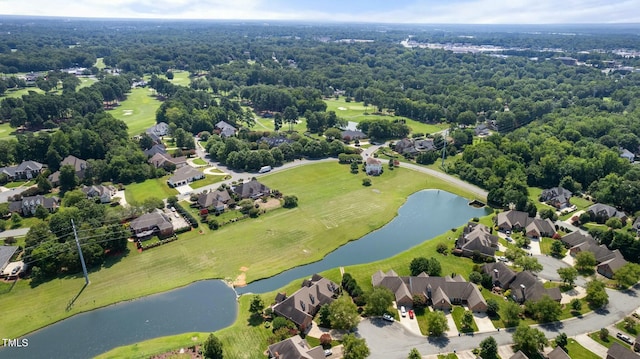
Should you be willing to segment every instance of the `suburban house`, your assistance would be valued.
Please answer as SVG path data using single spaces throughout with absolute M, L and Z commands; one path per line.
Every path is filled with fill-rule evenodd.
M 171 235 L 174 233 L 173 226 L 168 217 L 159 210 L 150 213 L 146 213 L 135 219 L 129 222 L 130 228 L 133 234 L 136 238 L 141 239 L 156 234 L 160 237 L 166 237 Z
M 401 140 L 396 142 L 394 146 L 394 151 L 402 155 L 407 156 L 415 156 L 418 152 L 418 151 L 415 147 L 413 141 L 408 138 L 404 138 Z
M 571 359 L 569 355 L 559 346 L 558 346 L 546 355 L 547 359 Z
M 638 233 L 636 234 L 640 235 L 640 216 L 638 216 L 635 220 L 632 226 L 633 226 L 633 229 Z
M 529 359 L 523 352 L 519 350 L 519 351 L 513 354 L 509 359 Z
M 455 245 L 454 254 L 464 255 L 462 256 L 470 257 L 477 253 L 487 257 L 493 257 L 498 245 L 498 237 L 491 234 L 491 229 L 488 227 L 479 223 L 469 222 L 463 229 L 462 235 L 456 240 Z
M 235 127 L 224 121 L 219 121 L 219 122 L 215 124 L 215 129 L 218 130 L 221 137 L 230 137 L 235 135 L 237 131 Z
M 265 143 L 271 148 L 280 146 L 281 144 L 294 142 L 294 141 L 284 136 L 278 135 L 280 136 L 273 136 L 266 137 L 264 136 L 260 138 L 257 142 L 258 143 Z
M 197 201 L 199 208 L 204 209 L 212 209 L 218 212 L 224 211 L 226 205 L 233 201 L 226 189 L 217 189 L 219 190 L 212 191 L 205 193 L 199 193 Z
M 18 249 L 18 247 L 16 246 L 8 246 L 4 245 L 6 246 L 0 246 L 0 273 L 3 271 L 11 259 L 12 257 Z
M 298 334 L 292 337 L 271 345 L 268 348 L 268 354 L 270 359 L 324 359 L 325 357 L 323 347 L 318 346 L 311 348 L 305 339 L 302 339 Z
M 372 283 L 374 287 L 379 286 L 387 288 L 395 295 L 396 305 L 413 307 L 413 295 L 418 294 L 425 295 L 429 303 L 434 309 L 443 310 L 450 310 L 453 305 L 457 305 L 466 304 L 471 311 L 478 312 L 485 312 L 487 308 L 487 304 L 476 285 L 466 281 L 459 275 L 452 277 L 448 276 L 444 277 L 430 277 L 424 272 L 417 276 L 406 276 L 400 277 L 392 269 L 386 273 L 379 271 L 372 276 Z
M 528 213 L 520 211 L 512 210 L 498 213 L 495 220 L 496 224 L 501 231 L 509 231 L 525 229 L 525 235 L 532 238 L 549 237 L 553 237 L 556 233 L 554 223 L 549 219 L 542 219 L 529 217 Z
M 634 162 L 635 157 L 634 153 L 625 148 L 621 148 L 620 151 L 621 151 L 620 156 L 622 158 L 626 159 L 630 162 Z
M 184 166 L 177 169 L 174 173 L 174 175 L 167 180 L 168 185 L 172 187 L 176 187 L 186 185 L 197 180 L 205 178 L 204 173 L 190 166 Z
M 87 169 L 88 165 L 86 161 L 78 158 L 72 155 L 68 155 L 60 164 L 60 168 L 66 165 L 72 166 L 75 170 L 75 174 L 80 180 L 84 179 L 85 170 Z M 49 176 L 48 181 L 55 187 L 60 185 L 59 181 L 60 171 L 56 171 Z
M 343 130 L 341 134 L 342 139 L 345 140 L 359 140 L 367 137 L 365 133 L 361 131 L 357 130 Z
M 278 294 L 276 298 L 276 303 L 273 307 L 273 311 L 276 315 L 284 317 L 292 321 L 303 331 L 310 328 L 314 316 L 323 305 L 331 303 L 337 296 L 339 292 L 339 286 L 335 283 L 319 275 L 314 274 L 311 279 L 304 280 L 300 289 L 288 297 L 282 293 Z
M 169 127 L 167 123 L 163 122 L 159 122 L 146 130 L 146 132 L 152 139 L 156 140 L 156 138 L 160 139 L 161 137 L 166 136 L 169 132 Z
M 113 186 L 97 185 L 91 186 L 83 186 L 82 191 L 90 198 L 99 198 L 101 203 L 109 203 L 112 197 L 117 193 L 117 189 Z
M 624 226 L 628 217 L 624 212 L 618 210 L 614 207 L 605 204 L 597 203 L 588 208 L 586 211 L 591 217 L 592 220 L 598 223 L 604 223 L 609 219 L 615 217 L 620 218 Z
M 166 153 L 161 153 L 159 152 L 154 154 L 151 158 L 148 159 L 148 163 L 152 164 L 155 168 L 165 168 L 168 166 L 173 165 L 177 169 L 184 167 L 187 163 L 187 159 L 186 156 L 177 157 L 173 157 Z
M 570 199 L 572 195 L 571 192 L 561 187 L 555 187 L 543 190 L 540 196 L 539 201 L 543 202 L 560 210 L 566 208 L 571 207 Z
M 33 161 L 24 161 L 16 166 L 0 167 L 0 174 L 5 174 L 10 181 L 25 179 L 29 180 L 35 178 L 41 173 L 43 168 L 43 164 Z
M 484 264 L 481 269 L 483 274 L 491 275 L 494 287 L 498 287 L 504 290 L 510 289 L 512 297 L 515 301 L 522 303 L 526 301 L 535 301 L 540 299 L 546 295 L 556 301 L 561 301 L 561 293 L 559 288 L 545 288 L 542 282 L 538 281 L 537 277 L 533 275 L 530 271 L 515 272 L 502 262 Z
M 474 132 L 475 136 L 481 137 L 485 137 L 489 135 L 490 135 L 490 130 L 486 124 L 482 123 L 483 124 L 479 124 L 474 128 Z
M 41 195 L 38 195 L 29 197 L 24 197 L 19 201 L 9 202 L 9 212 L 16 212 L 21 214 L 24 216 L 31 216 L 35 214 L 38 206 L 42 206 L 50 212 L 54 212 L 59 206 L 59 199 L 56 197 L 45 197 Z
M 382 163 L 381 161 L 377 159 L 372 157 L 368 157 L 366 160 L 365 167 L 365 172 L 369 175 L 380 175 L 383 171 Z
M 236 193 L 240 198 L 244 199 L 248 198 L 255 199 L 261 197 L 265 195 L 269 195 L 271 191 L 268 187 L 261 183 L 257 181 L 254 177 L 251 181 L 238 184 L 233 189 L 234 193 Z
M 624 346 L 616 342 L 614 342 L 612 346 L 608 348 L 606 359 L 640 359 L 640 356 Z
M 611 250 L 603 244 L 599 244 L 591 235 L 575 231 L 564 236 L 560 239 L 569 249 L 569 254 L 575 256 L 580 252 L 585 251 L 592 252 L 596 260 L 596 271 L 600 274 L 610 279 L 612 278 L 616 271 L 628 262 L 623 257 L 619 250 Z
M 152 147 L 143 151 L 147 157 L 152 157 L 157 154 L 166 154 L 167 152 L 166 147 L 162 144 L 154 144 Z

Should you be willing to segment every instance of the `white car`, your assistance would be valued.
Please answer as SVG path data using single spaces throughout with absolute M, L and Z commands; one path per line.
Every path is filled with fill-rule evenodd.
M 401 315 L 402 317 L 406 317 L 407 313 L 406 308 L 403 306 L 401 306 L 400 309 Z
M 325 350 L 324 351 L 324 356 L 327 357 L 332 355 L 333 354 L 331 349 L 327 349 Z
M 382 317 L 384 321 L 385 320 L 390 322 L 394 322 L 395 320 L 392 316 L 388 314 L 384 314 Z

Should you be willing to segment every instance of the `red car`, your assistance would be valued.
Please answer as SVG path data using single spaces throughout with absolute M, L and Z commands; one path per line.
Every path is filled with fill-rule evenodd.
M 409 318 L 412 319 L 414 319 L 414 312 L 413 310 L 409 310 L 408 315 L 409 313 Z

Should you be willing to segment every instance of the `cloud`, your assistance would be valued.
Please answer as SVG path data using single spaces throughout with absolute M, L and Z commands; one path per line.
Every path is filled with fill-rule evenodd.
M 0 0 L 0 14 L 11 15 L 28 15 L 74 17 L 164 18 L 193 19 L 239 19 L 292 20 L 358 22 L 492 24 L 549 23 L 640 23 L 640 12 L 637 8 L 637 0 L 566 0 L 559 2 L 552 0 L 514 0 L 506 1 L 484 0 L 400 0 L 392 2 L 385 0 L 351 0 L 346 7 L 342 1 L 328 0 L 318 3 L 294 0 L 91 0 Z

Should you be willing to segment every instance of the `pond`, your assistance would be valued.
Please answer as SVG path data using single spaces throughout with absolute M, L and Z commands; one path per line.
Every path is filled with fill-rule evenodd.
M 116 347 L 158 337 L 196 331 L 205 332 L 216 331 L 232 324 L 237 314 L 236 293 L 220 280 L 208 280 L 194 283 L 182 288 L 114 305 L 77 315 L 25 336 L 28 340 L 28 348 L 5 348 L 0 351 L 0 358 L 85 358 L 100 354 Z M 270 278 L 254 282 L 243 288 L 238 288 L 238 293 L 259 293 L 275 290 L 293 281 L 331 268 L 375 261 L 390 257 L 449 230 L 462 225 L 472 218 L 485 215 L 487 210 L 468 206 L 468 200 L 444 191 L 434 190 L 424 190 L 409 196 L 405 204 L 400 208 L 396 217 L 383 227 L 337 249 L 320 261 L 288 270 Z

